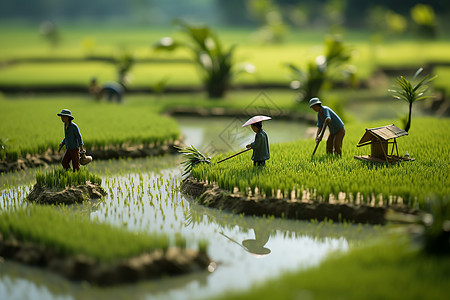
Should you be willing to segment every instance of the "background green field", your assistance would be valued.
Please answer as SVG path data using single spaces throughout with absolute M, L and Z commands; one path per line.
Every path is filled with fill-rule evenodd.
M 56 86 L 60 85 L 87 86 L 91 78 L 95 76 L 102 82 L 117 80 L 115 66 L 110 62 L 102 62 L 86 59 L 99 58 L 115 59 L 122 53 L 130 53 L 136 61 L 130 72 L 130 88 L 151 88 L 163 80 L 167 80 L 168 87 L 201 85 L 195 66 L 188 61 L 192 58 L 189 52 L 181 49 L 168 53 L 154 51 L 151 46 L 161 38 L 170 35 L 186 40 L 184 36 L 172 28 L 161 29 L 131 28 L 97 28 L 93 30 L 81 27 L 68 29 L 63 32 L 61 45 L 54 49 L 32 28 L 7 28 L 0 26 L 0 40 L 8 41 L 0 51 L 1 62 L 19 61 L 14 64 L 4 64 L 0 71 L 0 85 L 21 87 L 29 85 L 38 86 Z M 251 30 L 240 29 L 218 28 L 216 32 L 225 45 L 236 44 L 235 63 L 251 63 L 257 68 L 253 75 L 241 75 L 235 78 L 235 84 L 255 84 L 274 83 L 289 86 L 290 71 L 284 66 L 288 62 L 304 67 L 308 61 L 323 53 L 324 33 L 319 31 L 291 33 L 285 43 L 264 45 L 254 42 Z M 449 63 L 450 40 L 444 38 L 433 40 L 421 40 L 404 38 L 373 43 L 369 32 L 348 31 L 343 37 L 343 42 L 353 50 L 353 58 L 351 62 L 357 69 L 357 77 L 366 81 L 379 67 L 407 67 L 418 68 L 429 63 L 442 62 Z M 443 87 L 449 78 L 447 68 L 441 68 L 435 71 L 443 79 L 436 84 Z
M 50 96 L 40 98 L 7 100 L 0 99 L 1 110 L 0 117 L 3 121 L 0 127 L 0 136 L 9 139 L 6 151 L 8 157 L 15 158 L 28 154 L 43 153 L 49 149 L 56 150 L 64 137 L 63 123 L 57 115 L 63 108 L 69 108 L 75 118 L 74 122 L 79 126 L 86 149 L 101 148 L 107 146 L 153 145 L 173 141 L 179 138 L 179 129 L 175 120 L 158 114 L 158 110 L 153 108 L 150 104 L 142 106 L 131 103 L 122 105 L 112 105 L 108 103 L 91 101 L 75 96 Z

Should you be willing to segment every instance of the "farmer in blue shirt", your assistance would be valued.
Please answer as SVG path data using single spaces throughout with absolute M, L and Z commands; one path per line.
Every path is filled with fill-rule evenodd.
M 108 101 L 112 101 L 114 97 L 115 99 L 116 97 L 117 102 L 121 102 L 122 101 L 122 97 L 124 93 L 124 89 L 122 85 L 118 83 L 114 82 L 107 83 L 102 86 L 99 85 L 96 78 L 92 78 L 91 81 L 89 89 L 90 94 L 91 94 L 98 100 L 100 100 L 105 93 Z
M 63 158 L 61 162 L 62 165 L 67 171 L 70 167 L 70 160 L 72 163 L 73 171 L 78 171 L 80 168 L 80 160 L 79 151 L 84 151 L 83 146 L 83 141 L 78 126 L 71 121 L 75 118 L 71 115 L 71 111 L 67 109 L 63 109 L 60 114 L 56 114 L 61 117 L 61 119 L 64 124 L 64 132 L 65 136 L 61 143 L 60 142 L 58 153 L 65 144 L 66 148 L 66 151 Z
M 326 106 L 321 106 L 322 103 L 319 98 L 312 98 L 310 101 L 310 106 L 314 111 L 318 113 L 318 117 L 316 139 L 316 144 L 322 140 L 326 127 L 328 126 L 330 132 L 326 147 L 327 154 L 332 154 L 334 153 L 341 156 L 341 152 L 343 139 L 345 135 L 345 130 L 343 121 L 339 117 L 333 110 Z
M 258 122 L 251 125 L 252 130 L 256 133 L 254 142 L 246 146 L 247 149 L 253 149 L 253 154 L 252 159 L 254 162 L 254 166 L 265 166 L 265 161 L 269 159 L 270 157 L 268 139 L 266 132 L 262 128 L 262 122 Z

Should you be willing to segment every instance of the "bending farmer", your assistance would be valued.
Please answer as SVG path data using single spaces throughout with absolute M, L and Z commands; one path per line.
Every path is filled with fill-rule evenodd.
M 89 89 L 89 93 L 93 95 L 94 96 L 96 100 L 100 100 L 106 93 L 107 100 L 111 102 L 114 98 L 118 101 L 116 102 L 120 102 L 122 101 L 122 97 L 124 93 L 124 89 L 122 85 L 118 83 L 113 82 L 107 83 L 101 86 L 98 83 L 96 78 L 92 78 Z
M 254 142 L 245 146 L 248 150 L 250 147 L 253 151 L 252 159 L 254 162 L 254 166 L 265 166 L 265 161 L 269 159 L 270 157 L 268 139 L 266 132 L 262 128 L 262 122 L 258 122 L 251 125 L 252 130 L 256 133 Z
M 327 154 L 332 154 L 334 153 L 340 156 L 341 152 L 343 139 L 345 135 L 345 130 L 343 121 L 339 117 L 333 110 L 326 106 L 321 106 L 322 103 L 319 98 L 312 98 L 310 101 L 310 106 L 314 111 L 318 113 L 318 117 L 316 139 L 316 143 L 318 143 L 322 140 L 326 127 L 328 126 L 330 134 L 328 139 L 326 147 Z
M 56 114 L 61 117 L 61 119 L 64 124 L 64 132 L 65 136 L 61 143 L 60 142 L 58 153 L 65 144 L 66 148 L 66 151 L 63 158 L 61 162 L 62 166 L 67 170 L 70 168 L 70 160 L 72 163 L 73 171 L 78 171 L 80 168 L 80 160 L 79 151 L 83 151 L 83 142 L 78 126 L 71 121 L 75 118 L 71 115 L 71 111 L 67 109 L 63 109 L 60 114 Z

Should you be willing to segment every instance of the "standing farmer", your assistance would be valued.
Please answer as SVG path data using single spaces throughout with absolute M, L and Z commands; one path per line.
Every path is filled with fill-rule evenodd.
M 58 153 L 65 144 L 66 147 L 66 151 L 62 160 L 61 163 L 64 169 L 67 170 L 70 168 L 70 160 L 72 163 L 73 171 L 78 171 L 80 168 L 80 159 L 79 152 L 84 151 L 82 138 L 78 126 L 71 121 L 75 118 L 71 115 L 71 111 L 67 109 L 63 109 L 60 114 L 56 114 L 61 117 L 61 119 L 64 124 L 64 132 L 65 136 L 61 143 L 60 142 Z
M 262 116 L 256 116 L 247 121 L 242 127 L 249 125 L 251 125 L 252 130 L 256 133 L 254 142 L 245 146 L 248 149 L 253 149 L 252 159 L 254 163 L 254 166 L 265 166 L 265 161 L 270 158 L 269 148 L 268 137 L 266 133 L 262 128 L 262 121 L 271 119 L 270 117 Z
M 341 156 L 341 152 L 343 139 L 345 135 L 345 130 L 343 121 L 339 117 L 333 110 L 326 106 L 321 106 L 322 103 L 319 98 L 312 98 L 310 101 L 310 106 L 314 111 L 318 113 L 318 117 L 316 139 L 316 143 L 319 143 L 322 139 L 327 125 L 330 133 L 327 141 L 326 150 L 327 154 L 332 154 L 334 153 Z

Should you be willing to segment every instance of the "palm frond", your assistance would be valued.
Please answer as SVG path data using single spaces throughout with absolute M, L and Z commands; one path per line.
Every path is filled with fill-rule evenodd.
M 430 75 L 425 75 L 414 87 L 411 82 L 402 76 L 397 77 L 395 81 L 397 86 L 392 89 L 387 90 L 392 94 L 392 96 L 396 99 L 405 101 L 409 103 L 412 103 L 416 101 L 426 99 L 431 97 L 427 96 L 422 96 L 428 91 L 428 87 L 426 84 L 434 80 L 437 76 L 430 77 Z M 423 68 L 419 68 L 415 73 L 414 78 L 415 78 L 422 72 Z
M 432 96 L 425 95 L 430 87 L 426 85 L 437 77 L 437 76 L 430 77 L 429 73 L 421 79 L 418 83 L 414 85 L 408 80 L 402 76 L 397 77 L 395 81 L 397 86 L 392 89 L 388 90 L 395 99 L 402 100 L 409 103 L 409 108 L 408 121 L 405 127 L 405 131 L 409 131 L 411 125 L 412 105 L 414 102 L 434 97 Z M 414 80 L 423 70 L 423 68 L 419 68 L 416 72 L 413 78 Z
M 184 167 L 184 171 L 183 176 L 189 174 L 194 166 L 201 163 L 211 163 L 210 161 L 210 157 L 208 157 L 203 154 L 196 148 L 192 145 L 190 147 L 188 146 L 183 148 L 177 147 L 175 147 L 179 150 L 177 151 L 185 155 L 186 159 L 181 163 Z

